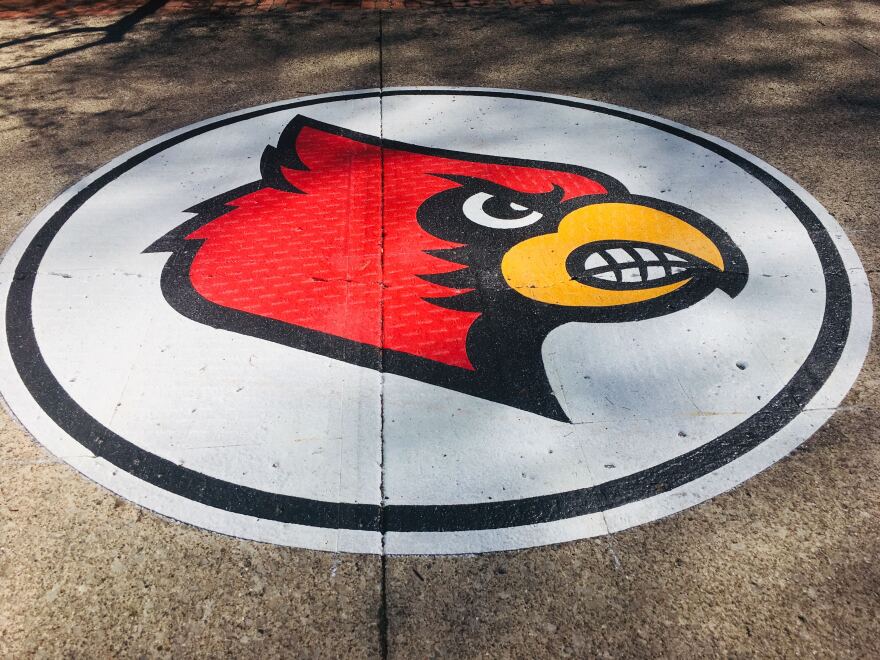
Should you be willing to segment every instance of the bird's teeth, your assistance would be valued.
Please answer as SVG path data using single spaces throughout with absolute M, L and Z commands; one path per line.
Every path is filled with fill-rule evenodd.
M 587 257 L 584 264 L 585 270 L 589 270 L 595 268 L 606 266 L 609 264 L 599 253 L 595 252 Z
M 622 269 L 621 274 L 621 281 L 630 283 L 641 282 L 642 278 L 639 270 L 636 266 L 636 268 L 628 268 Z
M 662 266 L 649 266 L 647 269 L 647 279 L 649 280 L 662 279 L 666 274 L 666 269 Z
M 638 285 L 647 282 L 655 282 L 664 278 L 686 273 L 691 265 L 687 259 L 676 254 L 646 247 L 633 247 L 614 247 L 591 253 L 584 259 L 584 269 L 590 277 L 609 282 Z
M 615 271 L 606 271 L 606 272 L 595 274 L 594 277 L 604 280 L 616 282 L 617 278 Z
M 640 247 L 636 247 L 635 250 L 642 258 L 645 261 L 657 261 L 658 259 L 657 255 L 651 250 L 647 248 Z
M 622 248 L 614 248 L 607 250 L 607 254 L 615 261 L 619 264 L 633 262 L 634 260 L 632 256 L 628 252 Z

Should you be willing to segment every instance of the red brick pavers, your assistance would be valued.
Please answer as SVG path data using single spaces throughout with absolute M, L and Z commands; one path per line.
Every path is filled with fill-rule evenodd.
M 261 13 L 272 10 L 333 9 L 394 10 L 428 8 L 506 7 L 514 8 L 547 5 L 595 5 L 638 1 L 634 0 L 169 0 L 163 3 L 129 0 L 0 0 L 0 19 L 53 17 L 58 18 L 93 16 L 119 16 L 135 11 L 147 4 L 161 4 L 159 13 L 176 13 L 183 12 L 237 14 Z

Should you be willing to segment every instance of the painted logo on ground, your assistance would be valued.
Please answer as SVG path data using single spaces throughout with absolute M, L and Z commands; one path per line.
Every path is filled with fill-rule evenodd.
M 260 181 L 219 195 L 189 209 L 195 216 L 150 247 L 150 251 L 174 253 L 163 273 L 164 296 L 178 311 L 194 320 L 463 392 L 559 420 L 568 420 L 548 380 L 540 351 L 544 339 L 552 329 L 567 322 L 622 322 L 666 314 L 690 305 L 719 288 L 735 296 L 747 281 L 747 266 L 742 254 L 718 226 L 691 210 L 658 199 L 631 195 L 620 182 L 605 174 L 578 167 L 425 148 L 364 135 L 297 115 L 282 133 L 278 146 L 263 151 Z
M 612 532 L 685 508 L 735 485 L 780 458 L 822 424 L 853 382 L 867 349 L 872 310 L 864 272 L 837 224 L 806 193 L 769 166 L 716 139 L 640 113 L 576 99 L 520 92 L 430 89 L 355 92 L 294 100 L 225 116 L 175 132 L 121 157 L 56 200 L 28 227 L 2 263 L 7 312 L 2 391 L 11 407 L 41 442 L 94 480 L 139 503 L 180 520 L 234 535 L 303 547 L 370 552 L 471 552 L 537 545 Z

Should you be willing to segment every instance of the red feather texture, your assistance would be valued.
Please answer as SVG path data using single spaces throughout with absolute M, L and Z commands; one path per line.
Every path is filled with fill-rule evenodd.
M 451 289 L 424 281 L 419 275 L 446 272 L 461 268 L 424 251 L 460 246 L 427 234 L 417 223 L 416 212 L 425 199 L 459 184 L 436 175 L 462 175 L 486 180 L 526 193 L 548 192 L 559 184 L 568 198 L 606 192 L 599 183 L 576 174 L 537 168 L 487 163 L 414 153 L 399 147 L 383 148 L 306 125 L 299 131 L 294 144 L 279 144 L 279 149 L 295 149 L 305 170 L 282 169 L 283 177 L 301 193 L 265 187 L 228 203 L 230 211 L 197 229 L 186 238 L 204 241 L 191 265 L 190 278 L 198 294 L 215 304 L 377 347 L 402 352 L 463 369 L 473 369 L 466 352 L 467 333 L 480 313 L 455 311 L 433 305 L 425 298 L 453 296 L 471 289 Z

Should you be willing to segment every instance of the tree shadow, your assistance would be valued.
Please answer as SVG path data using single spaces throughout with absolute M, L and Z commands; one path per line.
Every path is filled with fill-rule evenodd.
M 788 172 L 821 200 L 855 238 L 862 231 L 865 245 L 873 243 L 880 210 L 880 170 L 876 166 L 880 112 L 880 75 L 875 58 L 845 35 L 849 31 L 869 33 L 873 23 L 848 4 L 838 6 L 834 30 L 811 17 L 812 3 L 801 1 L 715 0 L 695 3 L 637 3 L 528 10 L 418 10 L 383 14 L 383 76 L 387 85 L 465 85 L 521 88 L 570 94 L 631 107 L 671 118 L 730 140 Z M 18 61 L 5 70 L 33 69 L 4 78 L 1 89 L 0 151 L 9 165 L 0 174 L 0 186 L 8 192 L 3 225 L 17 227 L 52 195 L 115 155 L 171 129 L 232 110 L 309 93 L 379 85 L 378 16 L 372 13 L 323 11 L 216 17 L 195 15 L 151 16 L 165 3 L 153 0 L 105 28 L 74 27 L 5 40 L 0 46 Z M 578 547 L 500 555 L 468 570 L 463 559 L 427 559 L 411 563 L 428 579 L 431 562 L 451 576 L 461 593 L 425 585 L 421 577 L 392 585 L 392 628 L 408 609 L 413 630 L 420 630 L 427 618 L 450 632 L 444 648 L 466 655 L 483 646 L 490 652 L 515 648 L 522 623 L 510 604 L 534 613 L 542 605 L 556 622 L 570 615 L 588 644 L 602 642 L 597 624 L 618 613 L 618 649 L 624 648 L 634 624 L 651 620 L 650 604 L 661 610 L 675 604 L 674 594 L 651 593 L 651 597 L 595 576 L 617 575 L 601 541 L 587 541 Z M 27 46 L 93 33 L 97 40 L 39 57 L 28 56 Z M 698 528 L 683 515 L 649 528 L 688 539 Z M 624 568 L 646 537 L 636 529 L 620 540 Z M 669 566 L 644 564 L 646 585 L 657 587 L 650 575 L 674 576 L 679 568 L 671 558 Z M 703 505 L 707 551 L 692 561 L 711 555 L 714 524 Z M 539 569 L 555 555 L 566 569 L 548 573 Z M 526 650 L 554 651 L 552 640 L 543 645 L 529 640 Z M 682 640 L 690 631 L 681 624 L 670 633 Z M 654 556 L 674 555 L 660 540 Z M 582 550 L 595 546 L 593 562 Z M 567 614 L 565 604 L 581 607 Z M 769 624 L 763 632 L 772 642 Z
M 65 37 L 84 34 L 102 34 L 100 38 L 94 41 L 62 49 L 55 52 L 3 70 L 7 71 L 25 67 L 43 65 L 60 58 L 97 47 L 102 45 L 121 42 L 130 31 L 140 22 L 160 10 L 169 0 L 149 0 L 147 2 L 107 26 L 97 27 L 82 26 L 26 36 L 0 42 L 0 49 L 28 43 L 47 40 L 59 37 Z

